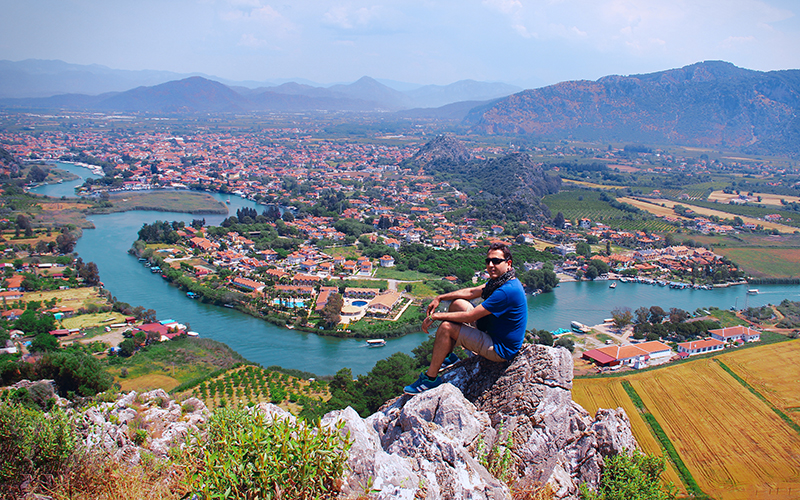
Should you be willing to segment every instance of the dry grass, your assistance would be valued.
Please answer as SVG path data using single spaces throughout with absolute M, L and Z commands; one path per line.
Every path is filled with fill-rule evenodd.
M 757 202 L 760 204 L 778 206 L 778 207 L 782 206 L 781 200 L 783 199 L 787 202 L 800 202 L 800 197 L 792 196 L 787 196 L 765 193 L 759 193 L 753 192 L 752 198 L 761 196 L 761 201 Z M 731 199 L 738 198 L 739 195 L 735 194 L 736 193 L 729 194 L 722 191 L 714 191 L 708 196 L 708 201 L 727 204 Z
M 660 202 L 657 204 L 646 202 L 638 199 L 626 197 L 618 198 L 618 201 L 629 204 L 635 207 L 653 214 L 660 217 L 671 216 L 683 220 L 689 220 L 689 218 L 678 216 L 674 211 L 671 206 L 668 205 L 664 207 L 661 206 Z
M 82 287 L 65 290 L 59 290 L 25 293 L 23 301 L 27 302 L 32 301 L 46 301 L 57 298 L 57 305 L 71 307 L 77 310 L 90 304 L 102 305 L 106 305 L 108 301 L 99 295 L 97 289 L 90 287 Z
M 794 499 L 800 497 L 800 436 L 783 421 L 765 404 L 725 372 L 711 358 L 627 377 L 649 410 L 659 422 L 703 491 L 720 500 L 741 500 L 757 498 Z
M 653 202 L 659 205 L 662 204 L 671 209 L 676 205 L 681 205 L 692 210 L 696 213 L 703 216 L 709 216 L 714 215 L 724 219 L 734 219 L 737 215 L 718 210 L 695 206 L 685 202 L 677 202 L 665 199 L 654 199 Z M 738 215 L 745 223 L 750 223 L 763 226 L 766 229 L 775 229 L 783 233 L 793 233 L 797 228 L 744 216 Z
M 789 342 L 782 342 L 763 346 L 758 349 L 739 350 L 719 356 L 721 361 L 753 387 L 776 407 L 782 410 L 796 422 L 800 423 L 800 413 L 796 411 L 800 408 L 800 339 Z M 780 360 L 780 376 L 776 376 L 776 360 Z
M 599 408 L 612 408 L 623 407 L 631 422 L 632 431 L 641 450 L 650 455 L 665 456 L 658 441 L 653 435 L 648 426 L 622 386 L 622 378 L 599 378 L 597 379 L 575 379 L 573 383 L 573 399 L 588 411 L 594 415 Z M 685 488 L 671 461 L 667 458 L 665 471 L 662 478 L 666 484 L 671 482 L 682 496 L 686 494 Z
M 43 495 L 54 500 L 167 500 L 183 498 L 190 491 L 186 488 L 183 468 L 157 462 L 145 463 L 135 466 L 129 466 L 116 462 L 110 457 L 97 453 L 76 457 L 69 468 L 56 477 L 40 478 L 33 478 L 29 495 L 23 498 L 43 498 L 34 495 Z
M 106 326 L 111 324 L 124 323 L 125 316 L 116 312 L 104 312 L 106 313 L 85 314 L 63 319 L 61 322 L 64 328 L 72 329 L 75 328 L 84 328 L 98 326 Z
M 121 387 L 121 391 L 126 393 L 134 390 L 138 392 L 144 392 L 160 388 L 169 391 L 178 386 L 180 382 L 174 378 L 168 375 L 157 373 L 149 373 L 147 374 L 133 378 L 125 378 L 115 377 L 115 381 L 119 383 Z
M 610 186 L 599 184 L 582 181 L 578 181 L 569 179 L 561 179 L 566 184 L 573 184 L 595 189 L 611 190 L 612 189 L 623 189 L 628 186 Z

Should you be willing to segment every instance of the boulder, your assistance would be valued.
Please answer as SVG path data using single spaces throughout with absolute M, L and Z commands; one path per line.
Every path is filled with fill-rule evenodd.
M 599 410 L 595 419 L 571 399 L 573 368 L 571 354 L 565 349 L 526 344 L 512 362 L 494 363 L 477 356 L 462 361 L 443 375 L 444 385 L 413 397 L 404 395 L 388 402 L 373 415 L 363 420 L 351 408 L 327 414 L 322 422 L 332 426 L 338 419 L 346 422 L 342 432 L 349 432 L 353 443 L 348 461 L 349 471 L 345 479 L 341 498 L 357 495 L 371 488 L 370 498 L 481 499 L 510 498 L 510 491 L 532 491 L 548 487 L 555 499 L 577 498 L 579 483 L 598 484 L 603 457 L 636 448 L 629 421 L 623 409 Z M 489 473 L 492 469 L 503 481 Z

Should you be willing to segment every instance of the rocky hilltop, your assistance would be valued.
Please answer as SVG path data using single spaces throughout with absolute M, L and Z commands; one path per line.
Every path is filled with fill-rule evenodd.
M 800 70 L 762 72 L 744 69 L 723 61 L 707 61 L 680 68 L 649 74 L 626 76 L 608 76 L 595 81 L 569 81 L 538 89 L 526 90 L 500 100 L 492 105 L 474 109 L 466 119 L 475 132 L 490 134 L 531 134 L 540 136 L 594 140 L 645 141 L 712 147 L 731 147 L 759 153 L 764 152 L 800 154 Z
M 624 410 L 600 410 L 594 418 L 571 399 L 573 365 L 568 350 L 527 344 L 511 363 L 492 363 L 476 356 L 462 361 L 444 375 L 445 385 L 414 397 L 404 395 L 386 403 L 379 411 L 364 420 L 350 408 L 326 414 L 322 423 L 332 425 L 344 420 L 343 434 L 348 432 L 353 443 L 348 458 L 349 471 L 343 482 L 340 498 L 352 498 L 364 493 L 366 484 L 372 490 L 371 499 L 508 499 L 512 491 L 532 491 L 544 487 L 552 489 L 555 498 L 576 498 L 579 483 L 598 484 L 603 457 L 637 447 Z M 137 395 L 133 392 L 112 403 L 103 403 L 84 411 L 82 419 L 86 444 L 101 447 L 121 461 L 138 462 L 143 449 L 165 458 L 169 447 L 176 445 L 204 422 L 208 412 L 201 401 L 193 399 L 177 404 L 161 390 Z M 254 410 L 270 414 L 270 420 L 293 417 L 273 405 L 263 403 Z M 131 424 L 147 431 L 134 443 L 129 437 Z
M 550 175 L 526 153 L 514 153 L 487 159 L 474 158 L 467 147 L 453 136 L 441 135 L 423 145 L 415 155 L 406 161 L 404 166 L 418 168 L 438 182 L 447 182 L 458 190 L 468 195 L 473 203 L 470 211 L 464 216 L 500 221 L 504 221 L 510 217 L 516 220 L 550 218 L 549 209 L 540 203 L 542 196 L 558 192 L 562 180 L 556 175 Z

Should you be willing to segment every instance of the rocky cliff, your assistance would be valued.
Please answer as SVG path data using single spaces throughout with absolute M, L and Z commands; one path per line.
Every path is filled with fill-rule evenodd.
M 600 410 L 594 418 L 571 399 L 573 364 L 567 350 L 527 344 L 511 363 L 492 363 L 476 356 L 463 361 L 443 375 L 446 384 L 415 397 L 403 395 L 386 403 L 379 411 L 363 420 L 352 408 L 331 412 L 322 421 L 329 426 L 344 420 L 343 433 L 349 433 L 352 442 L 348 462 L 349 470 L 342 484 L 341 498 L 353 498 L 371 490 L 370 499 L 502 499 L 543 488 L 551 489 L 554 498 L 576 498 L 579 483 L 597 484 L 603 457 L 637 447 L 624 410 Z M 162 389 L 142 394 L 130 393 L 114 402 L 96 404 L 81 414 L 87 445 L 101 447 L 119 460 L 137 463 L 144 448 L 154 455 L 166 458 L 169 448 L 180 444 L 193 429 L 201 428 L 208 411 L 200 400 L 192 399 L 176 404 Z M 275 405 L 261 404 L 255 409 L 276 418 L 293 418 Z

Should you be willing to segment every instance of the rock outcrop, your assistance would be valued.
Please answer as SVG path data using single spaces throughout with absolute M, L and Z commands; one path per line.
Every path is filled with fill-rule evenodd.
M 446 384 L 417 396 L 402 396 L 388 402 L 377 412 L 363 420 L 351 408 L 327 414 L 323 422 L 345 421 L 343 432 L 349 432 L 353 442 L 349 459 L 349 473 L 342 488 L 344 496 L 372 489 L 371 498 L 480 499 L 510 498 L 510 491 L 550 488 L 556 498 L 576 498 L 579 483 L 597 484 L 603 457 L 637 447 L 627 416 L 622 409 L 600 410 L 594 419 L 571 399 L 573 365 L 568 350 L 526 344 L 517 357 L 510 363 L 493 363 L 477 356 L 461 362 L 443 376 Z M 505 478 L 505 483 L 490 474 L 486 466 Z
M 118 461 L 133 464 L 139 463 L 142 451 L 146 450 L 158 458 L 167 458 L 170 448 L 179 446 L 184 443 L 190 432 L 198 430 L 198 426 L 206 421 L 209 413 L 204 403 L 196 398 L 190 398 L 180 403 L 173 401 L 163 388 L 139 394 L 133 391 L 112 402 L 100 403 L 82 411 L 78 418 L 88 448 L 100 448 Z
M 624 410 L 599 410 L 594 418 L 571 399 L 573 364 L 567 350 L 527 344 L 511 363 L 494 363 L 476 356 L 460 362 L 442 376 L 447 383 L 415 397 L 403 395 L 387 402 L 379 411 L 364 420 L 351 408 L 328 413 L 322 423 L 333 426 L 343 420 L 342 433 L 348 433 L 352 443 L 340 497 L 344 499 L 367 496 L 374 499 L 507 499 L 513 493 L 548 488 L 555 499 L 577 498 L 579 483 L 598 484 L 603 457 L 637 447 Z M 131 391 L 114 402 L 99 403 L 78 413 L 87 446 L 104 450 L 119 461 L 135 464 L 140 462 L 143 450 L 157 457 L 166 458 L 171 447 L 181 446 L 192 432 L 201 430 L 209 415 L 206 405 L 195 397 L 177 404 L 161 389 L 140 394 Z M 274 405 L 263 403 L 253 409 L 268 415 L 267 422 L 295 417 Z

